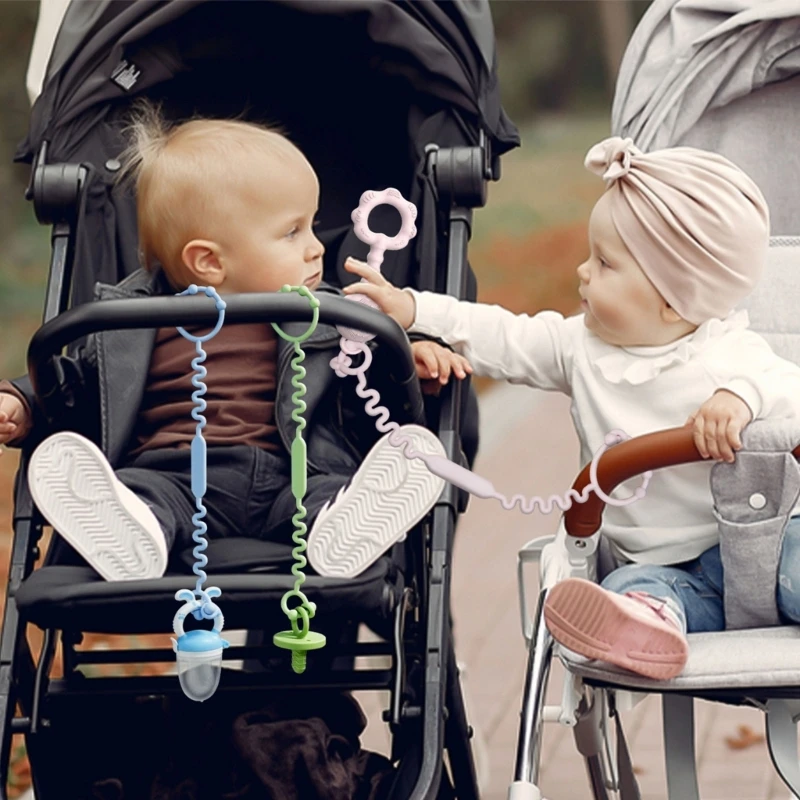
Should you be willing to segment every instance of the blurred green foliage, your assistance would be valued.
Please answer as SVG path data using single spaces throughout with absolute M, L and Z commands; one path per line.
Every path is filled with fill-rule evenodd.
M 27 128 L 30 107 L 25 88 L 25 79 L 28 60 L 38 13 L 38 3 L 31 0 L 0 0 L 0 204 L 0 238 L 6 250 L 8 234 L 17 228 L 22 218 L 29 216 L 30 212 L 22 200 L 22 195 L 28 179 L 28 166 L 13 164 L 13 155 Z
M 614 81 L 624 45 L 633 29 L 650 4 L 649 0 L 490 0 L 497 40 L 499 80 L 504 107 L 511 118 L 521 125 L 545 112 L 591 115 L 602 109 L 610 114 Z M 604 24 L 614 29 L 610 34 Z

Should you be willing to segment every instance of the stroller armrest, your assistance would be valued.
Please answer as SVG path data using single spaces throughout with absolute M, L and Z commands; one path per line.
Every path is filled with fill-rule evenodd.
M 80 305 L 63 313 L 45 324 L 35 333 L 28 348 L 27 361 L 29 374 L 36 396 L 41 400 L 50 396 L 58 389 L 58 381 L 52 358 L 72 341 L 103 330 L 152 328 L 198 324 L 214 325 L 218 317 L 217 309 L 206 297 L 157 297 L 105 300 Z M 324 324 L 346 326 L 374 333 L 380 343 L 389 347 L 393 361 L 393 375 L 409 395 L 410 406 L 416 409 L 424 407 L 413 358 L 406 333 L 391 317 L 368 307 L 348 301 L 344 298 L 316 295 L 319 300 L 319 321 Z M 226 295 L 226 321 L 245 323 L 268 321 L 278 323 L 312 321 L 312 312 L 306 299 L 295 295 L 272 293 Z
M 597 479 L 601 490 L 608 495 L 621 483 L 646 471 L 704 460 L 694 445 L 692 429 L 685 427 L 680 427 L 657 432 L 630 439 L 608 450 L 598 462 Z M 590 537 L 599 530 L 605 502 L 593 492 L 585 503 L 572 505 L 564 514 L 565 529 L 570 536 L 581 538 Z M 573 489 L 579 494 L 590 481 L 590 465 L 586 465 L 573 484 Z M 796 457 L 800 457 L 800 445 L 793 452 Z

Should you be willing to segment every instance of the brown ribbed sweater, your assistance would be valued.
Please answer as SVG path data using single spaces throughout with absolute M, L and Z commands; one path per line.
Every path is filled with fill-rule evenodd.
M 224 326 L 213 338 L 202 345 L 208 356 L 203 364 L 207 371 L 205 400 L 208 406 L 203 413 L 207 421 L 202 434 L 208 445 L 250 445 L 278 452 L 282 447 L 274 421 L 274 410 L 276 383 L 277 337 L 269 323 Z M 190 364 L 196 356 L 195 344 L 182 337 L 175 328 L 163 328 L 157 332 L 146 385 L 133 438 L 131 457 L 152 449 L 190 446 L 197 424 L 191 415 L 194 406 L 191 396 L 195 389 L 191 382 L 194 372 Z M 204 330 L 188 328 L 188 333 L 199 334 Z
M 202 396 L 208 407 L 202 412 L 207 421 L 202 434 L 208 445 L 250 445 L 277 452 L 283 449 L 274 420 L 277 362 L 277 336 L 268 322 L 244 325 L 224 325 L 212 339 L 204 343 L 207 392 Z M 195 389 L 191 381 L 194 374 L 191 363 L 196 356 L 195 344 L 182 337 L 175 328 L 164 328 L 157 331 L 145 388 L 131 444 L 131 457 L 156 448 L 189 448 L 198 422 L 190 415 L 194 407 L 191 396 Z M 8 381 L 1 381 L 0 389 L 25 399 Z M 19 442 L 29 432 L 26 426 L 14 439 Z M 190 328 L 188 333 L 199 334 L 208 329 Z

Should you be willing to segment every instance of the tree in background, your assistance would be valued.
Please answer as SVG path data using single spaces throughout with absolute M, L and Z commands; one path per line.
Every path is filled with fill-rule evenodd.
M 38 3 L 28 0 L 24 2 L 0 2 L 0 242 L 5 242 L 10 233 L 19 225 L 21 218 L 30 212 L 22 201 L 22 194 L 29 178 L 29 171 L 26 165 L 14 165 L 11 160 L 19 142 L 23 139 L 27 130 L 30 108 L 25 86 L 25 78 L 38 12 Z
M 617 72 L 625 47 L 636 24 L 648 6 L 649 0 L 536 0 L 526 2 L 511 0 L 490 0 L 498 44 L 500 85 L 505 108 L 515 122 L 524 123 L 543 111 L 566 112 L 595 111 L 610 108 Z

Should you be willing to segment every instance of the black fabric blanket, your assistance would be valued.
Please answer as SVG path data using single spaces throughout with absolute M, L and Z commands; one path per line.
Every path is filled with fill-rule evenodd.
M 153 781 L 148 800 L 381 800 L 386 797 L 394 776 L 394 768 L 386 757 L 361 750 L 359 737 L 366 727 L 366 720 L 358 704 L 347 694 L 309 692 L 300 697 L 274 698 L 258 710 L 241 710 L 212 705 L 212 700 L 202 704 L 180 703 L 168 717 L 168 748 Z M 131 784 L 122 778 L 112 777 L 94 783 L 90 800 L 138 800 Z

